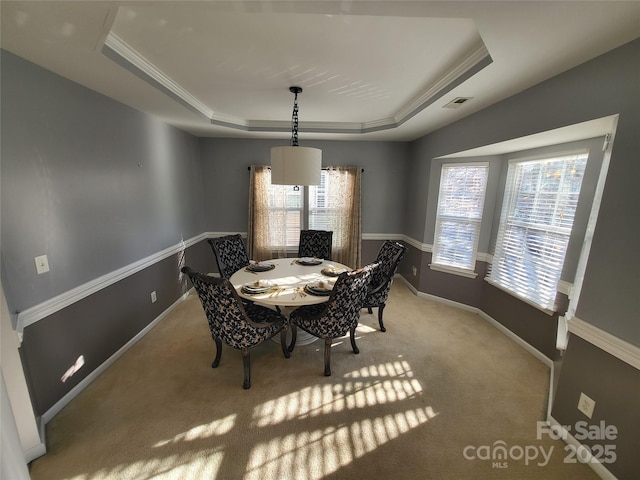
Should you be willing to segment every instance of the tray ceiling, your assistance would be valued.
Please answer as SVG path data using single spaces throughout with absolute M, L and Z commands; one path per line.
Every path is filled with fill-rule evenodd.
M 2 47 L 58 74 L 199 136 L 285 138 L 289 135 L 293 98 L 288 86 L 297 85 L 304 89 L 299 96 L 300 138 L 410 140 L 455 121 L 640 36 L 640 2 L 406 2 L 400 1 L 214 2 L 143 1 L 35 2 L 2 2 Z M 442 108 L 458 97 L 471 98 L 456 108 Z

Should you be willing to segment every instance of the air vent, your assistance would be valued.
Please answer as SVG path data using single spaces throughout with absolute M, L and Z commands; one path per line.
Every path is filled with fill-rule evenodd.
M 463 105 L 465 103 L 472 99 L 474 97 L 458 97 L 443 106 L 443 108 L 456 109 Z

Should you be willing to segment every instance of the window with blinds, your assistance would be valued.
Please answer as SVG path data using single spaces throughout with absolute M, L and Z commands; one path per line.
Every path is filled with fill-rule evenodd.
M 269 243 L 273 248 L 290 249 L 297 248 L 303 217 L 303 193 L 302 189 L 296 190 L 294 186 L 282 185 L 273 185 L 269 184 L 268 193 L 269 227 Z
M 492 283 L 546 310 L 554 310 L 557 289 L 572 228 L 588 156 L 588 151 L 579 152 L 529 160 L 512 160 L 509 165 L 505 189 L 504 201 L 493 260 L 487 280 Z
M 317 186 L 313 186 L 309 188 L 309 210 L 308 221 L 309 229 L 318 230 L 332 230 L 332 218 L 335 214 L 335 209 L 331 208 L 328 199 L 330 193 L 330 189 L 327 180 L 327 171 L 321 171 L 321 183 Z
M 480 232 L 489 167 L 488 163 L 459 164 L 444 164 L 442 167 L 436 219 L 431 269 L 450 271 L 474 276 L 478 242 Z
M 288 253 L 297 252 L 301 229 L 328 230 L 333 232 L 332 253 L 335 261 L 349 265 L 358 265 L 360 261 L 361 225 L 361 168 L 352 166 L 329 167 L 322 170 L 320 185 L 299 187 L 276 185 L 272 185 L 269 168 L 259 166 L 251 166 L 254 171 L 250 210 L 252 214 L 248 232 L 251 239 L 250 249 L 263 257 L 284 256 Z
M 275 185 L 269 185 L 269 198 L 268 203 L 270 223 L 272 227 L 270 231 L 270 245 L 276 245 L 290 249 L 297 249 L 301 229 L 307 228 L 322 230 L 334 230 L 336 223 L 336 218 L 340 217 L 342 211 L 335 206 L 335 202 L 331 202 L 331 194 L 338 194 L 340 185 L 333 186 L 329 185 L 327 172 L 323 170 L 321 174 L 321 184 L 316 186 L 297 188 L 293 186 Z M 308 194 L 308 201 L 305 207 L 306 194 Z M 283 236 L 285 240 L 285 245 L 281 245 Z M 279 225 L 279 228 L 272 228 Z

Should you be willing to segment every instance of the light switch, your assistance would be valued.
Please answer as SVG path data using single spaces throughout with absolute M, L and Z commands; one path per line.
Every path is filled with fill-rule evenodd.
M 35 262 L 36 266 L 37 274 L 42 274 L 47 272 L 50 270 L 49 267 L 47 255 L 40 255 L 42 256 L 35 257 Z

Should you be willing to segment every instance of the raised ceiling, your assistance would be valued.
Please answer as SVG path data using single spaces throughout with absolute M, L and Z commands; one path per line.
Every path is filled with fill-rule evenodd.
M 308 1 L 284 2 L 86 1 L 24 2 L 2 1 L 1 47 L 75 82 L 199 136 L 285 138 L 290 135 L 293 98 L 288 86 L 300 85 L 300 139 L 411 140 L 457 120 L 640 36 L 640 2 L 548 2 Z M 443 108 L 458 97 L 471 98 L 456 108 Z

